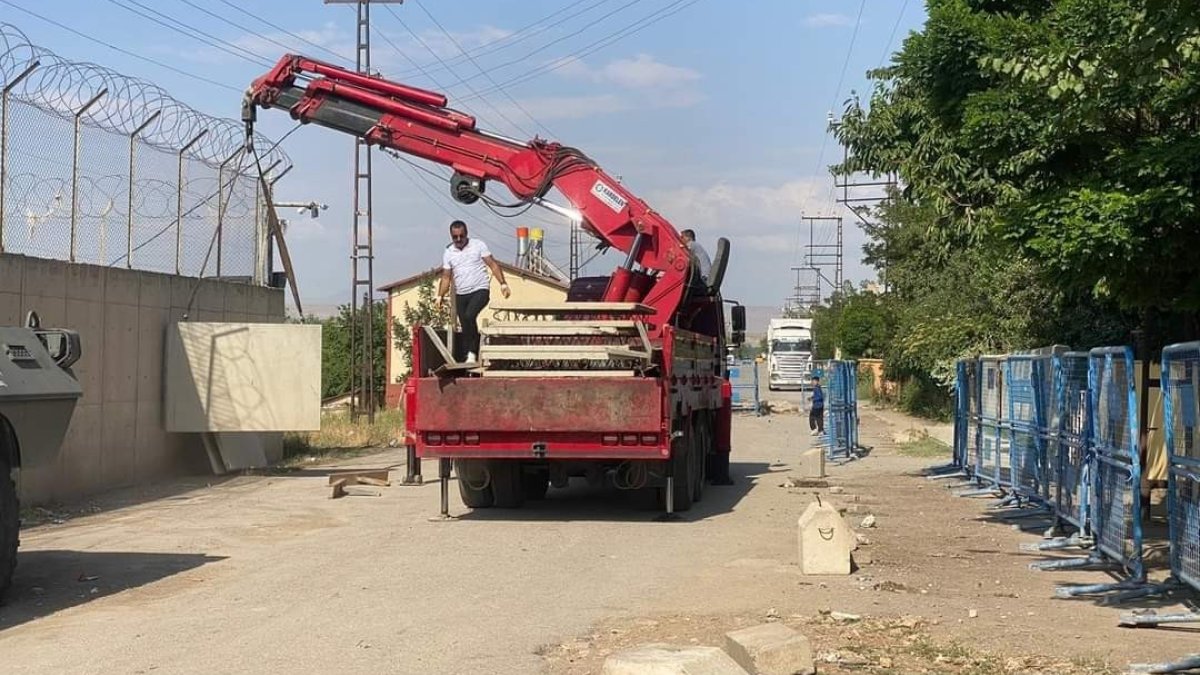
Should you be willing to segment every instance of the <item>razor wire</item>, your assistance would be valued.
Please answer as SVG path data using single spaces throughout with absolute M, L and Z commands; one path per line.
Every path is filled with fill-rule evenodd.
M 91 63 L 69 61 L 31 43 L 15 26 L 0 25 L 0 251 L 193 276 L 214 274 L 265 282 L 265 205 L 254 166 L 243 162 L 245 131 L 241 121 L 208 116 L 177 100 L 155 84 Z M 261 159 L 270 180 L 277 179 L 291 167 L 287 155 L 258 133 L 254 143 L 267 150 Z M 216 235 L 215 263 L 201 270 L 205 252 Z

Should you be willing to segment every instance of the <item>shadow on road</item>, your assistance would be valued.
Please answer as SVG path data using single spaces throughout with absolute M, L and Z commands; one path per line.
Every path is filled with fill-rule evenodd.
M 573 521 L 652 522 L 661 512 L 653 489 L 622 491 L 611 486 L 591 487 L 579 481 L 573 481 L 570 487 L 563 489 L 550 489 L 545 500 L 529 501 L 520 509 L 501 509 L 493 508 L 459 511 L 457 486 L 451 481 L 451 512 L 459 512 L 458 520 L 499 521 Z M 729 470 L 735 484 L 727 486 L 706 485 L 702 500 L 687 511 L 678 513 L 681 522 L 691 522 L 730 512 L 762 478 L 771 474 L 770 464 L 764 462 L 732 462 Z
M 151 583 L 226 558 L 201 554 L 72 551 L 64 550 L 36 550 L 18 553 L 18 564 L 13 584 L 0 607 L 0 631 L 97 599 Z

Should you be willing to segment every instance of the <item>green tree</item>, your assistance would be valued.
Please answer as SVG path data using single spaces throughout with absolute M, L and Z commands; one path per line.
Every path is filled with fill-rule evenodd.
M 418 289 L 418 299 L 415 308 L 406 301 L 402 311 L 403 320 L 397 320 L 393 329 L 393 339 L 395 347 L 402 353 L 408 368 L 408 372 L 412 372 L 412 330 L 414 326 L 421 325 L 440 327 L 448 324 L 449 312 L 448 307 L 439 307 L 435 300 L 434 281 L 430 279 L 421 283 Z
M 337 315 L 322 321 L 322 397 L 331 397 L 348 393 L 351 388 L 350 357 L 351 351 L 350 343 L 352 330 L 355 337 L 356 350 L 360 350 L 365 336 L 365 312 L 360 311 L 356 325 L 351 319 L 351 309 L 349 305 L 341 305 Z M 373 335 L 375 399 L 382 404 L 384 391 L 388 350 L 387 327 L 388 323 L 387 302 L 375 301 L 373 309 Z
M 1177 331 L 1196 333 L 1200 283 L 1191 254 L 1200 244 L 1200 134 L 1200 13 L 1186 0 L 1011 0 L 930 0 L 928 24 L 908 38 L 892 65 L 871 75 L 878 82 L 866 108 L 852 100 L 836 133 L 850 150 L 849 159 L 835 171 L 898 175 L 904 186 L 895 201 L 914 212 L 888 222 L 889 233 L 873 233 L 877 256 L 888 260 L 888 279 L 907 299 L 911 331 L 901 328 L 903 349 L 916 359 L 914 350 L 932 344 L 959 345 L 940 356 L 973 348 L 1009 347 L 1042 331 L 1031 324 L 1030 310 L 1046 317 L 1056 308 L 1084 314 L 1099 334 L 1110 333 L 1134 312 L 1144 325 L 1158 325 L 1157 315 L 1164 312 Z M 925 269 L 910 266 L 911 284 L 897 279 L 895 246 L 923 254 Z M 980 310 L 996 312 L 984 326 L 975 318 Z M 928 286 L 971 282 L 940 292 Z

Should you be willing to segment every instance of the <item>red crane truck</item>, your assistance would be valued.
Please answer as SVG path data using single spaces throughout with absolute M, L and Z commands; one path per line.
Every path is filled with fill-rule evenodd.
M 419 480 L 421 458 L 438 458 L 443 516 L 448 512 L 448 481 L 453 463 L 462 500 L 467 507 L 518 507 L 579 475 L 597 482 L 610 476 L 619 488 L 656 488 L 666 514 L 686 510 L 701 497 L 706 482 L 729 483 L 731 396 L 724 356 L 727 344 L 741 344 L 745 321 L 744 308 L 731 302 L 731 335 L 727 336 L 721 286 L 729 255 L 729 241 L 720 238 L 708 278 L 703 278 L 675 228 L 580 150 L 540 138 L 524 142 L 479 130 L 473 117 L 450 108 L 442 94 L 351 71 L 302 56 L 286 55 L 248 90 L 242 112 L 249 131 L 258 107 L 285 109 L 294 119 L 347 133 L 394 154 L 402 153 L 451 167 L 450 193 L 463 204 L 483 202 L 494 210 L 539 205 L 574 218 L 604 246 L 624 252 L 624 261 L 610 276 L 573 279 L 566 302 L 542 305 L 494 302 L 481 330 L 483 338 L 477 363 L 459 363 L 451 347 L 452 333 L 429 326 L 413 327 L 413 370 L 405 386 L 409 480 Z M 512 196 L 502 202 L 485 192 L 491 182 L 502 184 Z M 572 205 L 569 210 L 546 199 L 553 188 Z

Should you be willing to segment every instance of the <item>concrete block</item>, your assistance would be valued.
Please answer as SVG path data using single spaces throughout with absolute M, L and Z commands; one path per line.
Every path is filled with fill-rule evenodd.
M 283 289 L 277 289 L 267 288 L 263 290 L 268 291 L 268 315 L 272 317 L 271 322 L 279 322 L 283 320 L 285 316 L 285 297 Z
M 136 469 L 136 420 L 137 406 L 136 402 L 110 402 L 103 405 L 102 437 L 99 448 L 100 466 L 100 483 L 97 487 L 108 489 L 125 486 L 133 483 Z
M 170 307 L 182 309 L 187 307 L 192 290 L 196 280 L 192 278 L 179 276 L 171 277 L 171 298 Z
M 137 397 L 138 333 L 138 322 L 139 310 L 136 305 L 108 304 L 105 309 L 105 317 L 103 397 L 105 402 L 136 402 Z
M 607 658 L 602 669 L 602 675 L 747 675 L 747 671 L 720 649 L 714 647 L 700 646 L 679 647 L 665 644 L 649 644 L 612 655 Z
M 139 294 L 138 303 L 141 307 L 170 308 L 172 300 L 172 281 L 170 276 L 155 273 L 143 272 L 139 279 Z
M 103 303 L 88 300 L 68 299 L 66 303 L 66 327 L 78 331 L 80 335 L 82 354 L 80 359 L 72 369 L 84 390 L 80 405 L 98 404 L 102 402 L 105 360 L 104 343 L 105 312 Z
M 141 273 L 138 271 L 119 268 L 107 268 L 105 278 L 104 299 L 107 304 L 116 304 L 132 306 L 137 306 L 139 302 L 140 282 Z
M 19 293 L 0 291 L 0 325 L 10 326 L 21 325 L 24 317 L 21 314 L 21 297 Z
M 808 575 L 848 575 L 851 571 L 851 553 L 855 535 L 833 505 L 828 503 L 814 502 L 809 505 L 797 522 L 799 560 L 802 573 Z
M 60 261 L 31 258 L 25 258 L 24 268 L 23 291 L 26 295 L 32 295 L 63 299 L 66 295 L 66 264 Z
M 173 451 L 175 447 L 163 424 L 163 411 L 161 398 L 144 398 L 137 403 L 136 412 L 134 445 L 135 465 L 134 473 L 138 481 L 160 479 L 178 472 L 173 460 Z
M 66 266 L 67 285 L 65 297 L 96 302 L 102 302 L 105 296 L 106 274 L 105 268 L 94 265 L 84 265 L 79 264 Z
M 138 321 L 137 390 L 138 401 L 151 400 L 161 401 L 163 394 L 163 374 L 165 367 L 164 337 L 170 316 L 169 310 L 162 308 L 140 307 Z
M 725 652 L 740 666 L 748 672 L 760 675 L 814 675 L 816 671 L 811 646 L 807 638 L 794 630 L 780 623 L 767 623 L 761 625 L 730 632 L 726 634 Z
M 225 290 L 227 284 L 211 280 L 202 280 L 197 291 L 193 307 L 202 310 L 223 314 L 225 306 Z
M 271 306 L 272 289 L 261 287 L 249 287 L 248 304 L 247 310 L 251 315 L 262 316 L 266 316 L 270 314 L 272 305 Z
M 166 337 L 166 428 L 171 431 L 189 433 L 216 432 L 315 430 L 320 428 L 321 327 L 317 325 L 289 325 L 186 322 L 169 325 Z
M 10 254 L 0 254 L 0 292 L 11 293 L 22 293 L 26 257 Z
M 74 412 L 65 437 L 54 474 L 55 480 L 45 487 L 45 492 L 36 496 L 39 501 L 77 499 L 82 495 L 99 491 L 101 468 L 100 460 L 102 449 L 104 411 L 102 405 L 78 405 Z
M 20 314 L 20 325 L 24 325 L 25 318 L 29 311 L 36 311 L 41 320 L 41 325 L 48 328 L 57 327 L 64 327 L 66 323 L 66 303 L 63 296 L 49 296 L 24 294 Z
M 224 321 L 230 322 L 237 321 L 242 321 L 249 308 L 249 292 L 251 287 L 244 284 L 229 283 L 224 285 Z
M 806 478 L 818 479 L 826 477 L 825 467 L 826 454 L 822 448 L 811 448 L 801 453 L 798 464 L 798 472 L 801 477 Z

